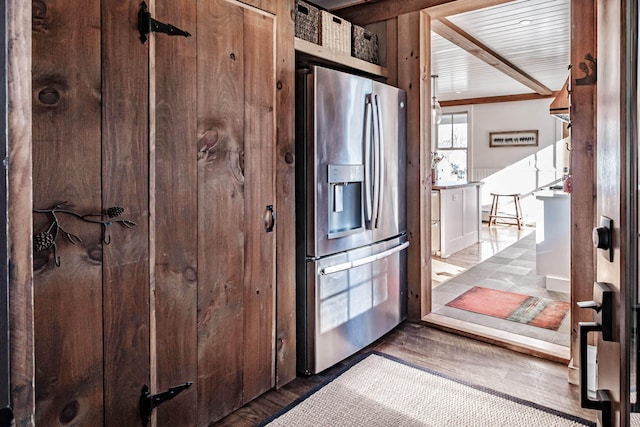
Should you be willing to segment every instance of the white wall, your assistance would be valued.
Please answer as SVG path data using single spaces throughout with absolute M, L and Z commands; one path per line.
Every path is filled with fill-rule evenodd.
M 468 111 L 471 124 L 470 147 L 470 169 L 500 169 L 516 162 L 554 143 L 561 138 L 561 126 L 560 121 L 549 114 L 549 105 L 553 98 L 537 100 L 482 104 L 443 108 L 445 113 Z M 538 130 L 539 143 L 538 147 L 489 147 L 489 133 L 499 131 L 517 131 L 519 130 Z
M 549 105 L 554 98 L 536 100 L 472 105 L 444 108 L 443 112 L 449 113 L 466 111 L 470 122 L 469 167 L 468 180 L 480 180 L 484 181 L 482 203 L 485 207 L 491 203 L 490 192 L 529 194 L 537 188 L 548 185 L 561 177 L 564 166 L 568 166 L 569 162 L 568 152 L 565 147 L 565 141 L 561 141 L 562 135 L 562 123 L 549 114 Z M 510 131 L 527 131 L 538 130 L 538 146 L 516 147 L 489 147 L 489 132 Z

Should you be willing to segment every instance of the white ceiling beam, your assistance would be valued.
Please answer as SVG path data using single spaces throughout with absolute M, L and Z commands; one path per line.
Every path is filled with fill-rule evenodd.
M 553 91 L 514 65 L 482 43 L 445 18 L 440 18 L 431 22 L 431 30 L 442 37 L 447 40 L 515 80 L 528 87 L 540 95 L 546 96 L 551 95 Z

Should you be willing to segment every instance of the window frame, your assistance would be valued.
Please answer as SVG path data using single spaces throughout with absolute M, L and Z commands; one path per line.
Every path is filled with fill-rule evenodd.
M 434 140 L 433 145 L 433 152 L 464 151 L 466 152 L 466 160 L 465 171 L 466 181 L 469 181 L 471 169 L 471 152 L 472 154 L 471 145 L 471 111 L 468 109 L 458 110 L 442 111 L 442 117 L 450 116 L 452 125 L 451 128 L 451 143 L 452 147 L 440 147 L 439 143 L 440 127 L 441 123 L 435 124 L 433 135 Z M 466 128 L 467 132 L 466 147 L 463 148 L 459 147 L 453 147 L 453 116 L 462 114 L 466 115 Z M 436 178 L 437 180 L 438 169 L 436 166 Z

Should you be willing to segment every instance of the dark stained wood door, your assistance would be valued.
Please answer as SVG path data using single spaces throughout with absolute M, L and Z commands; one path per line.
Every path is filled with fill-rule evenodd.
M 104 237 L 100 224 L 88 223 L 71 214 L 57 213 L 60 229 L 55 246 L 34 252 L 35 381 L 37 425 L 140 425 L 138 402 L 142 385 L 148 384 L 153 394 L 190 381 L 195 384 L 175 398 L 158 407 L 151 423 L 162 426 L 208 425 L 272 387 L 275 380 L 275 230 L 268 232 L 275 206 L 275 16 L 235 1 L 154 1 L 153 17 L 191 32 L 190 38 L 153 34 L 144 45 L 138 38 L 137 15 L 141 2 L 108 0 L 89 5 L 79 0 L 33 1 L 33 177 L 34 207 L 45 211 L 59 204 L 78 214 L 99 214 L 116 205 L 126 209 L 121 217 L 137 223 L 132 229 L 110 224 Z M 34 233 L 41 240 L 55 219 L 49 212 L 34 213 Z M 79 236 L 69 241 L 63 232 Z
M 636 210 L 637 168 L 635 153 L 637 149 L 637 137 L 635 133 L 635 108 L 637 65 L 635 61 L 636 53 L 628 47 L 637 46 L 637 24 L 626 18 L 634 16 L 632 6 L 635 2 L 628 0 L 599 0 L 597 7 L 598 22 L 597 91 L 597 194 L 598 216 L 605 216 L 613 220 L 613 258 L 612 262 L 600 249 L 597 255 L 597 281 L 606 283 L 614 290 L 613 329 L 613 341 L 604 341 L 601 334 L 597 334 L 597 388 L 609 391 L 612 403 L 612 418 L 602 417 L 597 425 L 608 426 L 629 426 L 630 398 L 629 374 L 632 302 L 632 287 L 637 286 L 637 237 L 638 227 Z

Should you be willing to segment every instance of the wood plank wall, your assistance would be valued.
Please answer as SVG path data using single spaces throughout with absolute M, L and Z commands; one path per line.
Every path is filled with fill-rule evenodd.
M 198 16 L 204 17 L 203 27 L 216 28 L 215 32 L 198 34 L 200 47 L 212 50 L 210 55 L 198 55 L 199 74 L 215 76 L 216 80 L 225 84 L 218 84 L 207 90 L 207 78 L 199 78 L 199 91 L 206 91 L 214 103 L 203 97 L 198 98 L 198 133 L 199 141 L 198 206 L 199 236 L 210 236 L 201 240 L 199 251 L 198 341 L 203 343 L 199 346 L 198 353 L 202 375 L 198 382 L 201 421 L 217 418 L 242 404 L 243 366 L 242 353 L 235 349 L 244 342 L 243 274 L 246 264 L 244 248 L 247 243 L 244 232 L 245 208 L 243 156 L 244 114 L 244 89 L 245 59 L 243 36 L 244 13 L 241 8 L 224 0 L 199 3 Z M 207 345 L 209 341 L 220 343 L 220 346 Z M 237 237 L 230 234 L 228 230 L 237 230 Z M 234 266 L 230 271 L 226 265 Z
M 430 228 L 427 223 L 430 210 L 430 168 L 425 167 L 425 160 L 430 153 L 430 132 L 424 132 L 423 126 L 429 127 L 430 115 L 425 116 L 420 99 L 429 99 L 429 79 L 428 75 L 429 63 L 425 59 L 430 51 L 430 21 L 427 15 L 420 12 L 414 12 L 409 14 L 401 15 L 397 18 L 398 40 L 398 86 L 407 92 L 407 228 L 410 245 L 408 252 L 408 318 L 418 320 L 428 313 L 431 305 L 429 290 L 431 285 Z
M 193 37 L 168 37 L 160 33 L 150 37 L 152 72 L 153 102 L 150 106 L 153 127 L 152 149 L 156 157 L 152 159 L 153 182 L 150 191 L 153 203 L 154 222 L 150 237 L 154 256 L 152 260 L 153 286 L 151 322 L 152 336 L 152 372 L 154 376 L 152 392 L 157 393 L 187 382 L 197 382 L 197 305 L 198 261 L 197 194 L 198 188 L 196 157 L 197 149 L 197 82 L 196 63 L 198 39 L 196 2 L 156 0 L 154 15 L 163 22 L 168 22 L 193 34 Z M 193 387 L 181 393 L 179 397 L 157 408 L 157 418 L 167 425 L 195 425 L 197 421 L 197 388 Z
M 261 14 L 254 11 L 244 11 L 245 71 L 244 81 L 245 101 L 245 125 L 244 132 L 246 181 L 245 186 L 247 221 L 245 225 L 246 237 L 246 269 L 243 283 L 245 307 L 245 342 L 243 350 L 243 403 L 248 402 L 273 386 L 275 375 L 275 267 L 275 240 L 273 231 L 267 232 L 273 218 L 269 209 L 279 210 L 275 198 L 275 84 L 275 27 L 274 16 L 270 14 Z
M 10 403 L 10 362 L 9 335 L 9 285 L 10 281 L 9 272 L 9 234 L 8 201 L 6 196 L 9 192 L 8 170 L 5 166 L 0 177 L 0 186 L 5 196 L 0 201 L 0 210 L 2 216 L 0 220 L 0 243 L 0 260 L 4 260 L 0 265 L 0 332 L 3 342 L 8 344 L 0 346 L 0 408 L 9 407 Z M 9 144 L 7 130 L 7 120 L 9 108 L 7 88 L 8 76 L 4 72 L 0 77 L 0 138 L 2 142 L 0 149 L 0 158 L 8 159 L 8 148 Z M 3 49 L 0 53 L 0 63 L 7 64 L 7 9 L 3 7 L 0 11 L 0 45 Z
M 101 12 L 99 2 L 89 5 L 75 1 L 39 3 L 43 25 L 34 25 L 33 42 L 33 88 L 34 94 L 33 117 L 33 204 L 36 209 L 47 209 L 61 203 L 81 214 L 99 213 L 102 209 L 101 60 Z M 46 425 L 60 418 L 64 423 L 80 420 L 89 425 L 101 425 L 104 419 L 103 366 L 103 263 L 101 227 L 60 214 L 61 227 L 79 237 L 74 245 L 66 239 L 62 231 L 58 232 L 57 252 L 46 250 L 34 254 L 34 303 L 36 378 L 36 425 Z M 52 219 L 48 214 L 34 215 L 34 233 L 42 233 L 48 229 Z
M 277 284 L 276 303 L 276 382 L 278 388 L 296 378 L 296 294 L 295 271 L 295 233 L 291 232 L 295 222 L 295 111 L 295 83 L 294 79 L 295 67 L 294 40 L 294 0 L 282 0 L 276 2 L 276 9 L 270 11 L 276 14 L 277 24 L 276 61 L 276 202 L 278 207 L 276 233 L 276 254 L 277 258 L 276 269 Z
M 32 168 L 31 150 L 32 140 L 31 122 L 32 114 L 31 104 L 32 90 L 31 80 L 23 77 L 31 74 L 31 53 L 32 34 L 31 23 L 32 3 L 21 0 L 6 0 L 4 5 L 7 16 L 6 25 L 7 53 L 6 71 L 7 75 L 7 96 L 10 107 L 6 112 L 8 128 L 7 136 L 8 150 L 8 214 L 10 219 L 8 231 L 8 249 L 10 260 L 9 280 L 10 324 L 11 397 L 14 410 L 15 424 L 19 426 L 28 425 L 33 422 L 34 402 L 34 380 L 35 374 L 33 308 L 32 236 L 32 225 L 30 213 L 32 209 L 32 190 L 31 186 Z
M 568 379 L 573 383 L 578 384 L 579 364 L 579 346 L 578 323 L 584 321 L 592 321 L 592 313 L 588 310 L 578 309 L 577 301 L 590 301 L 593 297 L 593 285 L 595 278 L 595 252 L 591 243 L 591 232 L 596 223 L 596 153 L 597 149 L 596 96 L 596 85 L 576 86 L 576 79 L 584 77 L 577 64 L 585 60 L 585 54 L 591 54 L 597 58 L 596 21 L 596 0 L 572 0 L 571 9 L 572 30 L 571 35 L 571 92 L 570 96 L 571 106 L 570 110 L 571 120 L 571 170 L 573 182 L 573 191 L 571 199 L 571 250 L 572 254 L 571 273 L 572 292 L 571 297 L 571 360 Z
M 104 374 L 104 416 L 108 426 L 126 425 L 139 417 L 137 403 L 142 385 L 149 382 L 150 370 L 148 361 L 150 356 L 149 303 L 149 134 L 147 101 L 149 97 L 148 47 L 140 42 L 136 31 L 130 31 L 137 23 L 138 0 L 102 0 L 101 5 L 101 92 L 101 190 L 101 205 L 105 208 L 116 206 L 126 207 L 123 216 L 136 222 L 135 228 L 131 229 L 117 225 L 111 226 L 108 237 L 112 243 L 102 246 L 102 285 L 104 336 L 103 340 Z

